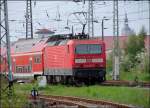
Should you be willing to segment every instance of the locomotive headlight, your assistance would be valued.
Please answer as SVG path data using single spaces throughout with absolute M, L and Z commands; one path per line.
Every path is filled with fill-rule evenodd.
M 96 59 L 92 59 L 92 62 L 101 62 L 99 63 L 103 62 L 103 59 L 102 58 L 98 58 Z
M 86 61 L 86 59 L 75 59 L 75 63 L 85 63 Z

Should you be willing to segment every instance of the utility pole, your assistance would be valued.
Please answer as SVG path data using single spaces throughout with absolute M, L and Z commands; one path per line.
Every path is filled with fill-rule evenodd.
M 102 19 L 101 27 L 102 31 L 102 40 L 104 40 L 104 20 Z
M 94 29 L 93 16 L 93 0 L 89 0 L 88 7 L 88 33 L 90 38 L 92 36 L 93 38 L 94 34 Z
M 0 0 L 0 11 L 1 15 L 0 18 L 1 16 L 0 20 L 1 18 L 0 23 L 0 30 L 1 28 L 0 32 L 1 36 L 0 41 L 2 42 L 3 37 L 5 40 L 6 38 L 6 44 L 7 56 L 5 56 L 7 60 L 8 77 L 9 83 L 8 87 L 7 88 L 9 89 L 8 93 L 9 91 L 8 95 L 9 103 L 8 101 L 9 105 L 9 108 L 12 108 L 12 95 L 13 89 L 12 91 L 13 87 L 12 89 L 13 83 L 13 76 L 12 71 L 11 56 L 10 41 L 9 29 L 8 18 L 8 13 L 7 0 Z
M 10 81 L 14 80 L 12 78 L 12 69 L 11 64 L 12 66 L 11 62 L 10 49 L 10 40 L 9 31 L 8 16 L 8 15 L 7 0 L 1 0 L 0 8 L 1 10 L 0 9 L 1 13 L 1 17 L 0 26 L 1 31 L 0 29 L 1 33 L 1 38 L 0 38 L 2 42 L 2 38 L 6 38 L 6 45 L 7 53 L 7 57 L 8 61 L 7 59 L 8 67 L 8 75 L 9 81 Z
M 110 20 L 105 17 L 103 17 L 101 24 L 102 37 L 102 40 L 104 40 L 104 29 L 108 29 L 104 27 L 104 21 Z
M 32 1 L 30 0 L 26 0 L 26 16 L 25 14 L 26 22 L 26 39 L 31 38 L 32 40 L 33 36 L 33 30 L 32 17 Z
M 118 15 L 118 0 L 113 0 L 113 30 L 114 40 L 113 55 L 113 63 L 114 61 L 113 65 L 114 63 L 113 70 L 113 80 L 119 80 L 119 30 Z

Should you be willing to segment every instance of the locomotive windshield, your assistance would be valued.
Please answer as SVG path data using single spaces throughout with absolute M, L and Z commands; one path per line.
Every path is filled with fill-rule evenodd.
M 100 54 L 102 52 L 101 47 L 99 44 L 79 44 L 81 45 L 77 45 L 75 51 L 76 54 Z

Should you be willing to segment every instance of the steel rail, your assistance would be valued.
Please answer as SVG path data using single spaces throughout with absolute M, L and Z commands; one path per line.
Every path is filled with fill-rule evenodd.
M 118 80 L 108 80 L 106 81 L 101 83 L 100 85 L 111 86 L 129 86 L 130 87 L 135 86 L 146 87 L 150 87 L 150 82 L 146 82 L 132 81 Z
M 40 95 L 39 98 L 40 100 L 44 100 L 45 101 L 50 102 L 54 101 L 58 103 L 58 104 L 62 104 L 72 106 L 70 105 L 74 106 L 78 106 L 78 108 L 89 108 L 93 107 L 94 108 L 98 108 L 103 106 L 104 107 L 105 105 L 105 108 L 107 107 L 110 108 L 135 108 L 137 107 L 133 106 L 122 104 L 111 102 L 106 101 L 102 100 L 94 100 L 83 98 L 76 97 L 66 96 L 61 96 L 47 95 L 49 96 L 45 95 Z

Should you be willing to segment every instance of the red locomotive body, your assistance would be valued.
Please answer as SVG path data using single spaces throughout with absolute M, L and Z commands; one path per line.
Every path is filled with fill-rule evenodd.
M 65 77 L 65 80 L 72 81 L 74 80 L 82 82 L 86 81 L 90 82 L 101 81 L 105 80 L 106 68 L 106 60 L 105 49 L 105 45 L 102 41 L 95 39 L 79 40 L 75 39 L 77 40 L 66 40 L 58 41 L 47 43 L 47 46 L 45 47 L 44 54 L 44 75 L 46 75 L 50 77 L 49 79 L 53 79 L 54 81 L 55 82 L 62 81 Z M 54 77 L 55 75 L 56 77 L 56 78 Z

